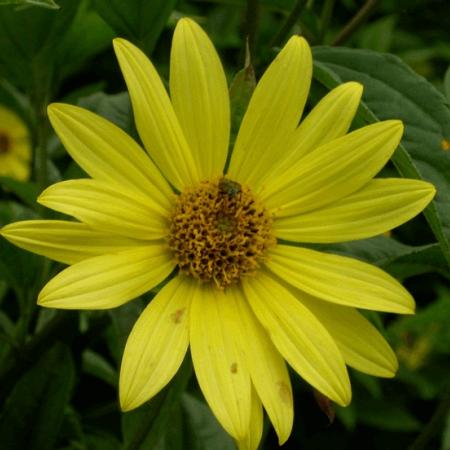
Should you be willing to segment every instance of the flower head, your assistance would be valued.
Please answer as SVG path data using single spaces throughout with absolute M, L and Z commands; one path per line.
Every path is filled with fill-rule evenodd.
M 74 217 L 77 221 L 26 221 L 9 225 L 0 230 L 4 237 L 22 247 L 70 265 L 48 282 L 39 295 L 39 305 L 58 308 L 103 309 L 117 306 L 147 292 L 176 271 L 141 314 L 127 341 L 120 374 L 120 400 L 123 411 L 134 409 L 151 398 L 173 378 L 190 346 L 196 376 L 206 399 L 219 421 L 243 448 L 256 449 L 262 432 L 262 411 L 264 407 L 282 443 L 288 439 L 293 421 L 293 398 L 286 362 L 311 385 L 341 406 L 350 403 L 351 391 L 346 365 L 382 378 L 393 376 L 397 367 L 396 357 L 380 333 L 355 308 L 402 313 L 413 313 L 414 301 L 401 284 L 380 269 L 360 261 L 303 247 L 300 243 L 329 243 L 376 236 L 412 218 L 427 205 L 435 193 L 433 186 L 421 181 L 401 179 L 373 179 L 391 156 L 402 136 L 403 126 L 399 120 L 384 121 L 347 133 L 362 95 L 362 86 L 353 82 L 343 84 L 326 95 L 301 123 L 301 117 L 311 82 L 312 66 L 310 47 L 302 37 L 293 36 L 260 79 L 244 116 L 228 166 L 225 170 L 229 143 L 230 113 L 226 79 L 217 54 L 203 30 L 190 19 L 180 20 L 173 39 L 170 73 L 170 98 L 150 61 L 133 44 L 118 38 L 113 43 L 130 94 L 137 128 L 146 151 L 121 130 L 99 116 L 75 106 L 56 104 L 49 106 L 49 118 L 70 155 L 92 178 L 59 182 L 45 190 L 39 198 L 41 204 Z
M 0 176 L 10 177 L 21 181 L 29 179 L 30 170 L 31 150 L 27 128 L 21 119 L 14 113 L 10 110 L 0 105 Z

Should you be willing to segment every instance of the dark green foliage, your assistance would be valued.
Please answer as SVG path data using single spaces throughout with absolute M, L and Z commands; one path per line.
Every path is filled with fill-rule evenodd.
M 48 123 L 45 106 L 54 101 L 76 104 L 107 118 L 139 141 L 129 98 L 112 49 L 112 38 L 128 38 L 146 53 L 167 82 L 171 37 L 177 18 L 187 15 L 198 21 L 210 35 L 223 61 L 230 86 L 233 141 L 258 78 L 290 35 L 301 32 L 314 47 L 315 68 L 311 95 L 306 109 L 311 109 L 324 94 L 343 81 L 358 80 L 364 85 L 363 102 L 354 121 L 353 129 L 383 119 L 401 119 L 406 127 L 404 139 L 381 176 L 399 176 L 432 181 L 439 193 L 424 214 L 386 236 L 335 245 L 319 245 L 314 248 L 357 258 L 379 266 L 403 282 L 417 301 L 417 315 L 404 317 L 363 311 L 388 339 L 399 357 L 400 369 L 395 379 L 381 380 L 350 370 L 354 399 L 348 408 L 334 407 L 337 417 L 332 425 L 317 404 L 309 386 L 292 375 L 296 412 L 293 432 L 284 449 L 450 450 L 450 287 L 450 35 L 450 6 L 446 0 L 379 0 L 375 9 L 342 41 L 347 47 L 331 45 L 365 2 L 353 0 L 327 1 L 259 0 L 0 0 L 0 103 L 14 109 L 28 124 L 36 159 L 31 181 L 23 182 L 0 176 L 0 226 L 22 219 L 61 217 L 35 204 L 41 189 L 51 182 L 87 176 L 67 155 Z M 121 414 L 118 402 L 118 383 L 121 358 L 128 334 L 141 312 L 160 287 L 134 301 L 108 312 L 63 312 L 36 307 L 36 298 L 43 285 L 61 269 L 60 265 L 18 249 L 0 237 L 0 450 L 230 450 L 237 447 L 217 422 L 203 398 L 193 375 L 189 353 L 176 377 L 152 401 L 131 412 Z M 261 449 L 277 449 L 277 437 L 266 419 Z M 252 29 L 252 55 L 247 51 L 246 34 Z M 248 5 L 258 4 L 257 10 L 247 12 Z
M 14 388 L 7 397 L 0 415 L 0 434 L 2 438 L 2 446 L 9 450 L 21 450 L 25 449 L 36 450 L 53 448 L 57 440 L 67 402 L 69 402 L 74 381 L 74 368 L 71 354 L 68 348 L 62 344 L 56 343 L 53 347 L 43 354 L 34 366 L 18 380 Z

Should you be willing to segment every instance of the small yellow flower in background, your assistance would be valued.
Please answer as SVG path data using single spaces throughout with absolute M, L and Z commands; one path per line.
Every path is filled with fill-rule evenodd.
M 10 110 L 0 105 L 0 176 L 8 177 L 23 181 L 28 180 L 30 173 L 31 149 L 27 127 L 19 117 Z
M 243 121 L 226 171 L 230 123 L 228 88 L 221 63 L 208 37 L 196 23 L 185 18 L 178 23 L 173 38 L 170 73 L 170 99 L 152 63 L 132 43 L 116 38 L 114 47 L 130 93 L 137 128 L 147 153 L 120 129 L 99 116 L 75 106 L 54 104 L 49 107 L 49 118 L 70 155 L 93 179 L 63 181 L 47 188 L 38 199 L 42 205 L 75 217 L 77 221 L 33 220 L 7 225 L 0 233 L 16 245 L 70 265 L 46 284 L 37 301 L 45 307 L 77 309 L 100 309 L 116 307 L 150 290 L 176 271 L 143 312 L 131 332 L 124 353 L 120 375 L 120 404 L 125 412 L 139 406 L 157 394 L 174 376 L 190 347 L 195 373 L 204 395 L 216 417 L 242 449 L 256 449 L 261 436 L 264 406 L 282 444 L 289 438 L 293 421 L 293 398 L 286 362 L 307 382 L 339 405 L 348 405 L 352 395 L 346 364 L 364 373 L 391 378 L 398 367 L 395 355 L 380 333 L 355 308 L 402 313 L 414 312 L 414 300 L 399 282 L 378 268 L 351 258 L 307 249 L 297 243 L 330 243 L 365 238 L 383 233 L 414 217 L 430 202 L 435 192 L 433 185 L 413 179 L 372 179 L 387 162 L 401 139 L 403 127 L 399 120 L 379 122 L 347 134 L 362 94 L 362 86 L 350 81 L 328 93 L 298 126 L 312 79 L 311 49 L 302 37 L 292 37 L 266 71 L 256 87 Z

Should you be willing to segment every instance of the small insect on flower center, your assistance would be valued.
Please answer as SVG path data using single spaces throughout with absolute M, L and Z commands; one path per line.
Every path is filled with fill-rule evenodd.
M 174 253 L 176 261 L 181 271 L 205 282 L 212 281 L 221 289 L 236 282 L 244 276 L 253 274 L 264 260 L 267 249 L 275 245 L 276 241 L 272 232 L 272 218 L 266 210 L 255 198 L 250 189 L 222 176 L 218 179 L 205 181 L 194 187 L 185 189 L 178 198 L 171 217 L 169 244 Z
M 5 154 L 9 151 L 10 147 L 10 140 L 7 134 L 4 133 L 0 131 L 0 154 Z

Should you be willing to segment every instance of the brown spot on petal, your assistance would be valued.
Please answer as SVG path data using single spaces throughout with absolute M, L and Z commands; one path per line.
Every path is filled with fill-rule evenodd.
M 172 320 L 175 324 L 180 324 L 183 319 L 186 309 L 187 308 L 183 308 L 179 309 L 170 315 L 170 316 Z
M 238 364 L 235 362 L 231 364 L 230 369 L 231 373 L 236 374 L 238 370 Z
M 280 382 L 277 382 L 278 389 L 278 393 L 283 403 L 287 404 L 291 404 L 292 402 L 292 394 L 290 389 L 288 385 L 283 381 L 278 381 Z
M 444 138 L 441 142 L 441 146 L 442 150 L 446 151 L 450 151 L 450 141 L 448 139 Z

